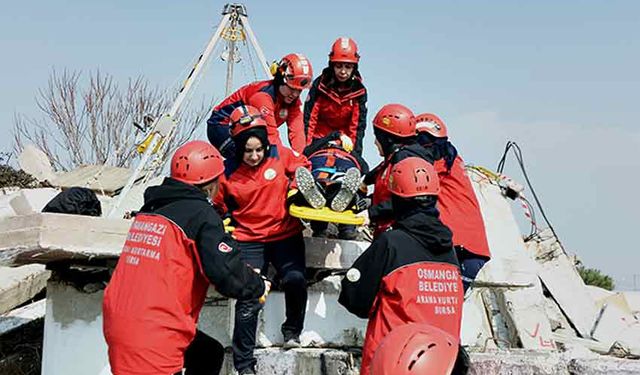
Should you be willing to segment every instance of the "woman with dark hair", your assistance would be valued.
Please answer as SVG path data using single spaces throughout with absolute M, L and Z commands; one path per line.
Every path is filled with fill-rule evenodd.
M 282 326 L 285 346 L 300 346 L 299 336 L 303 328 L 307 298 L 305 271 L 305 246 L 302 234 L 303 228 L 299 220 L 289 215 L 286 200 L 291 181 L 298 167 L 308 167 L 309 163 L 305 157 L 287 148 L 271 144 L 268 135 L 268 124 L 256 107 L 241 105 L 230 114 L 231 137 L 235 145 L 235 154 L 225 161 L 225 170 L 220 182 L 220 192 L 216 198 L 216 205 L 224 212 L 230 215 L 235 227 L 233 234 L 239 243 L 241 259 L 264 275 L 270 262 L 276 269 L 280 283 L 280 288 L 284 291 L 286 308 L 286 319 Z M 254 374 L 256 361 L 253 352 L 255 347 L 258 316 L 261 306 L 258 299 L 237 300 L 235 308 L 235 322 L 232 345 L 234 365 L 239 374 Z
M 320 76 L 315 79 L 310 89 L 304 108 L 304 117 L 305 133 L 308 144 L 327 136 L 336 131 L 348 137 L 354 146 L 352 153 L 361 157 L 362 151 L 362 142 L 366 127 L 367 103 L 367 92 L 362 82 L 362 78 L 358 70 L 358 66 L 360 58 L 357 45 L 353 39 L 346 37 L 341 37 L 334 42 L 329 56 L 329 63 Z
M 274 65 L 274 78 L 271 80 L 255 82 L 242 87 L 224 100 L 214 108 L 208 122 L 207 133 L 209 140 L 222 154 L 226 158 L 232 158 L 235 153 L 235 146 L 229 132 L 229 117 L 234 110 L 243 105 L 247 105 L 257 108 L 267 124 L 267 132 L 269 140 L 272 144 L 281 145 L 278 127 L 287 122 L 289 143 L 292 149 L 301 154 L 306 144 L 301 104 L 299 97 L 302 91 L 311 85 L 313 73 L 311 64 L 307 58 L 300 54 L 289 54 L 282 58 L 280 62 Z

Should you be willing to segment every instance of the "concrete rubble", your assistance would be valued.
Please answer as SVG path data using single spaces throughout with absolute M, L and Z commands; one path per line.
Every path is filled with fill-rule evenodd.
M 0 267 L 0 314 L 6 313 L 23 304 L 33 298 L 46 287 L 46 283 L 50 275 L 43 265 L 33 264 L 12 268 L 6 267 Z
M 499 186 L 474 169 L 469 171 L 482 211 L 493 258 L 480 273 L 476 287 L 465 297 L 461 340 L 471 353 L 472 374 L 640 374 L 640 361 L 615 357 L 637 358 L 640 353 L 640 294 L 632 292 L 610 292 L 584 285 L 571 260 L 550 232 L 543 232 L 525 243 L 514 218 L 510 201 L 503 196 Z M 25 314 L 23 320 L 7 320 L 9 315 L 0 316 L 0 327 L 21 322 L 25 324 L 45 315 L 42 374 L 110 374 L 102 330 L 101 304 L 104 288 L 117 261 L 130 224 L 130 220 L 38 213 L 60 190 L 51 188 L 36 189 L 3 189 L 0 198 L 0 313 Z M 260 374 L 357 374 L 366 321 L 350 315 L 337 302 L 341 276 L 331 276 L 332 272 L 346 270 L 367 247 L 368 243 L 307 237 L 307 266 L 314 278 L 310 287 L 305 330 L 300 338 L 305 348 L 283 351 L 279 326 L 284 318 L 283 293 L 272 291 L 261 314 L 258 330 L 258 369 Z M 124 183 L 127 173 L 86 168 L 60 176 L 49 173 L 44 162 L 37 162 L 28 167 L 41 179 L 58 181 L 57 187 L 80 185 L 95 188 L 103 204 L 103 217 L 108 214 L 113 195 Z M 234 302 L 221 297 L 211 290 L 201 314 L 200 329 L 230 347 Z M 161 177 L 132 189 L 116 217 L 140 206 L 145 186 L 159 184 Z M 46 299 L 29 304 L 48 278 Z M 233 373 L 228 357 L 224 373 Z

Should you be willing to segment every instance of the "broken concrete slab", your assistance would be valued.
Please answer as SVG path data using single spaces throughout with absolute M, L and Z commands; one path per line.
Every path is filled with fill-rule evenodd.
M 76 186 L 85 187 L 102 194 L 112 195 L 121 189 L 127 182 L 132 172 L 132 169 L 101 165 L 85 165 L 68 172 L 64 172 L 57 174 L 51 184 L 57 187 L 63 188 L 68 188 Z M 138 180 L 143 179 L 145 175 L 141 175 Z
M 610 346 L 594 340 L 588 339 L 579 338 L 573 334 L 568 334 L 565 332 L 559 332 L 553 332 L 552 335 L 553 339 L 558 343 L 560 343 L 567 347 L 576 348 L 574 347 L 585 348 L 597 353 L 605 355 L 610 353 L 612 348 Z
M 585 285 L 586 288 L 593 301 L 597 302 L 598 301 L 613 295 L 616 293 L 596 286 L 590 285 Z
M 482 289 L 472 289 L 465 297 L 462 312 L 462 324 L 460 337 L 462 345 L 480 348 L 496 348 L 493 338 L 492 329 L 482 297 Z
M 569 358 L 562 353 L 550 352 L 540 352 L 517 350 L 508 351 L 492 351 L 484 353 L 469 353 L 471 361 L 470 375 L 493 375 L 497 374 L 538 375 L 573 375 L 636 374 L 640 373 L 640 361 L 626 360 L 600 356 L 595 358 Z M 360 359 L 360 351 L 341 351 L 330 349 L 311 349 L 307 348 L 286 350 L 278 348 L 257 349 L 255 353 L 257 361 L 257 375 L 285 375 L 293 374 L 316 375 L 330 374 L 355 375 L 359 373 Z M 226 356 L 222 374 L 227 375 L 234 374 L 230 352 Z
M 559 353 L 549 352 L 508 350 L 510 351 L 495 351 L 484 353 L 470 353 L 471 362 L 472 364 L 469 374 L 475 375 L 504 374 L 533 375 L 547 375 L 568 374 L 567 367 Z
M 11 216 L 15 216 L 16 214 L 13 208 L 10 203 L 19 193 L 19 191 L 9 192 L 7 189 L 7 192 L 0 195 L 0 219 Z
M 640 318 L 640 291 L 625 291 L 621 293 L 623 293 L 628 304 L 633 314 L 637 316 L 639 320 Z
M 569 374 L 574 375 L 635 375 L 640 374 L 640 361 L 636 360 L 626 360 L 608 357 L 601 357 L 594 359 L 585 359 L 577 358 L 569 360 L 567 366 Z
M 326 374 L 337 375 L 359 375 L 360 355 L 358 351 L 349 352 L 349 351 L 330 349 L 298 349 L 284 350 L 277 348 L 268 348 L 266 349 L 260 349 L 255 352 L 257 362 L 257 374 L 282 375 L 288 375 L 292 374 L 301 375 L 322 375 Z M 221 374 L 230 375 L 235 373 L 232 365 L 231 354 L 225 355 L 225 362 Z
M 551 297 L 547 297 L 544 299 L 545 303 L 545 312 L 549 320 L 550 326 L 553 333 L 561 333 L 573 337 L 577 337 L 577 334 L 555 301 Z
M 0 265 L 9 266 L 18 264 L 39 263 L 45 264 L 57 260 L 75 260 L 79 262 L 86 261 L 95 258 L 109 258 L 114 259 L 119 256 L 126 237 L 131 221 L 119 219 L 109 219 L 85 216 L 47 213 L 40 213 L 31 215 L 10 217 L 0 220 Z
M 598 310 L 589 292 L 571 260 L 565 253 L 551 231 L 547 229 L 540 234 L 539 239 L 532 239 L 527 244 L 527 252 L 539 265 L 538 275 L 563 312 L 582 337 L 588 338 L 596 318 Z
M 632 354 L 640 356 L 640 321 L 635 318 L 630 312 L 613 303 L 604 304 L 601 315 L 592 331 L 593 338 L 609 346 L 613 346 L 615 342 Z
M 28 144 L 23 150 L 18 157 L 18 163 L 21 169 L 34 177 L 40 181 L 53 181 L 56 177 L 49 158 L 43 151 L 34 145 Z
M 45 315 L 46 305 L 46 301 L 43 299 L 14 310 L 0 316 L 0 336 L 31 322 L 37 319 L 42 319 Z
M 542 287 L 537 274 L 538 270 L 538 265 L 526 255 L 525 246 L 514 218 L 509 202 L 503 197 L 499 186 L 493 183 L 482 174 L 475 172 L 470 175 L 484 220 L 488 243 L 493 257 L 484 267 L 483 280 L 501 282 L 507 280 L 513 283 L 534 285 L 530 288 L 523 288 L 516 290 L 496 290 L 497 301 L 512 336 L 511 343 L 514 347 L 519 341 L 525 349 L 548 350 L 555 350 L 555 344 L 551 337 L 551 330 L 544 309 Z
M 26 302 L 44 289 L 50 274 L 43 265 L 32 264 L 19 267 L 0 267 L 0 314 L 3 314 Z
M 114 259 L 118 257 L 124 244 L 125 238 L 131 224 L 131 220 L 47 213 L 10 217 L 0 220 L 0 265 L 9 265 L 31 263 L 46 263 L 58 260 L 73 260 L 78 263 L 93 258 L 109 258 Z M 307 252 L 307 268 L 347 269 L 360 254 L 366 250 L 368 243 L 363 242 L 305 237 Z
M 51 188 L 41 188 L 37 189 L 23 189 L 9 202 L 16 215 L 28 215 L 41 212 L 48 202 L 56 196 L 61 191 Z

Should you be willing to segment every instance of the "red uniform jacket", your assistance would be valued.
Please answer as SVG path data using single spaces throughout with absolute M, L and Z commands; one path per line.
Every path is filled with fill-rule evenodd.
M 220 137 L 228 138 L 229 117 L 233 110 L 242 104 L 252 106 L 260 110 L 268 125 L 267 129 L 270 141 L 274 144 L 282 144 L 278 131 L 279 126 L 287 122 L 289 142 L 292 148 L 301 153 L 306 145 L 304 131 L 303 118 L 301 108 L 302 102 L 298 99 L 290 104 L 286 104 L 278 94 L 272 80 L 256 82 L 243 86 L 224 100 L 213 109 L 212 114 L 207 122 L 209 127 L 216 126 L 222 126 Z M 216 142 L 212 141 L 215 147 L 221 147 L 222 141 Z
M 487 240 L 483 218 L 470 180 L 464 168 L 464 162 L 458 155 L 449 172 L 443 159 L 438 160 L 434 165 L 439 176 L 441 189 L 438 199 L 438 207 L 442 222 L 450 228 L 453 233 L 453 245 L 464 247 L 467 251 L 489 259 L 491 256 Z
M 367 93 L 359 75 L 354 79 L 349 81 L 350 85 L 343 90 L 340 90 L 328 82 L 332 75 L 327 67 L 321 76 L 315 79 L 307 97 L 304 110 L 304 121 L 307 144 L 324 137 L 335 131 L 339 131 L 349 137 L 354 145 L 354 154 L 361 155 L 362 151 L 362 143 L 365 131 L 367 110 L 366 106 L 367 98 Z
M 459 337 L 463 299 L 463 291 L 456 257 L 451 244 L 451 233 L 438 219 L 435 210 L 432 214 L 418 213 L 404 218 L 396 223 L 393 230 L 382 233 L 355 262 L 342 282 L 342 288 L 339 300 L 349 311 L 361 317 L 369 319 L 362 355 L 361 374 L 368 375 L 373 355 L 382 339 L 395 327 L 414 322 L 431 324 L 451 334 L 455 337 Z
M 165 218 L 152 215 L 138 215 L 129 231 L 119 263 L 105 292 L 104 305 L 104 331 L 109 347 L 112 371 L 117 374 L 149 374 L 158 373 L 173 374 L 182 368 L 184 351 L 195 335 L 196 323 L 209 283 L 201 269 L 193 272 L 193 264 L 200 264 L 193 241 L 187 238 L 181 229 Z M 121 347 L 144 348 L 137 356 Z
M 103 321 L 104 335 L 109 348 L 109 359 L 112 371 L 115 375 L 142 374 L 172 374 L 182 369 L 185 350 L 194 337 L 199 313 L 203 304 L 209 283 L 213 283 L 221 294 L 234 298 L 258 298 L 264 291 L 264 283 L 257 273 L 240 260 L 239 248 L 233 239 L 223 232 L 221 220 L 202 192 L 194 187 L 167 178 L 160 186 L 149 188 L 145 193 L 145 204 L 131 226 L 117 266 L 105 291 L 103 303 Z
M 269 153 L 258 167 L 251 167 L 242 162 L 229 159 L 225 160 L 225 173 L 220 180 L 220 190 L 215 202 L 221 211 L 230 213 L 236 225 L 236 230 L 232 233 L 238 241 L 251 242 L 270 242 L 288 238 L 302 231 L 303 227 L 298 219 L 289 215 L 286 200 L 287 193 L 296 168 L 301 167 L 309 168 L 309 162 L 304 156 L 285 147 L 280 148 L 275 145 L 271 145 Z

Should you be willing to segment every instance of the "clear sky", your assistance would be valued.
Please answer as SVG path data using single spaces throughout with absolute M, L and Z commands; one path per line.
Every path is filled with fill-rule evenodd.
M 467 162 L 495 168 L 507 140 L 516 140 L 522 147 L 529 174 L 551 220 L 567 248 L 588 264 L 614 276 L 621 289 L 632 289 L 634 273 L 640 287 L 639 204 L 634 192 L 638 192 L 640 159 L 640 2 L 634 1 L 411 1 L 317 1 L 246 1 L 252 26 L 268 58 L 273 60 L 289 52 L 302 52 L 310 58 L 317 73 L 326 65 L 328 49 L 335 38 L 344 35 L 357 39 L 362 57 L 360 68 L 369 91 L 370 118 L 383 103 L 400 102 L 419 112 L 428 111 L 439 114 L 449 126 L 452 139 Z M 45 85 L 52 68 L 88 71 L 97 69 L 112 74 L 120 81 L 142 74 L 161 87 L 180 82 L 191 61 L 200 53 L 218 22 L 223 1 L 112 0 L 108 1 L 67 0 L 47 1 L 6 1 L 0 14 L 0 131 L 0 150 L 11 149 L 11 130 L 14 113 L 38 115 L 34 100 L 37 90 Z M 217 58 L 195 96 L 223 98 L 224 67 Z M 250 66 L 238 64 L 236 87 L 254 78 Z M 377 161 L 369 128 L 365 156 Z M 506 172 L 518 180 L 523 180 L 510 160 Z M 522 214 L 514 204 L 515 215 Z

